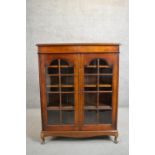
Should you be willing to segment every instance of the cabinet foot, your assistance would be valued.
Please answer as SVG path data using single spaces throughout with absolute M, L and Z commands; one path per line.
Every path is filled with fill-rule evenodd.
M 119 141 L 118 140 L 118 136 L 115 136 L 114 138 L 114 142 L 116 145 Z
M 41 144 L 44 144 L 45 142 L 45 138 L 42 132 L 41 135 Z

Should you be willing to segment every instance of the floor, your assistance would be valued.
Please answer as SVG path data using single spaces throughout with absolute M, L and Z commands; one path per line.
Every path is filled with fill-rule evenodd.
M 49 138 L 51 137 L 46 138 L 46 143 L 44 144 L 40 144 L 40 134 L 41 128 L 40 113 L 40 109 L 27 109 L 27 155 L 79 155 L 128 155 L 129 150 L 128 145 L 129 147 L 128 140 L 129 142 L 128 120 L 128 116 L 129 116 L 128 112 L 128 108 L 124 107 L 125 108 L 119 108 L 119 116 L 118 120 L 119 120 L 118 128 L 119 132 L 119 143 L 115 145 L 112 141 L 113 137 L 108 137 L 88 138 L 84 139 L 64 138 Z

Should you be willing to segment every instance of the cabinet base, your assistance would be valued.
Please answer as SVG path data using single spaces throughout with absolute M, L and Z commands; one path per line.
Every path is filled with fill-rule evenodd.
M 65 137 L 80 138 L 94 137 L 101 136 L 114 136 L 114 143 L 118 144 L 116 143 L 118 143 L 117 137 L 118 139 L 118 131 L 116 130 L 111 130 L 109 131 L 41 131 L 41 142 L 42 144 L 45 143 L 45 137 L 51 136 L 60 137 Z

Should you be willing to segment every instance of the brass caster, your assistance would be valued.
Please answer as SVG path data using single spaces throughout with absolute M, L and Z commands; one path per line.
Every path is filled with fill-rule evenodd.
M 114 139 L 114 143 L 116 144 L 120 141 L 117 140 L 118 136 L 115 136 Z

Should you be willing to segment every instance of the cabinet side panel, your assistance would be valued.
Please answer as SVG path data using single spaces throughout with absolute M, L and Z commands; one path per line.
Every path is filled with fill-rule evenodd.
M 44 57 L 45 57 L 43 54 L 39 54 L 38 56 L 39 66 L 39 73 L 40 89 L 40 100 L 41 110 L 42 126 L 42 130 L 45 130 L 47 119 L 45 107 L 46 107 L 46 103 L 45 90 L 45 75 L 44 77 L 45 73 L 44 61 Z
M 113 111 L 114 111 L 112 116 L 113 122 L 113 128 L 116 129 L 117 129 L 117 122 L 118 108 L 118 89 L 119 75 L 119 54 L 115 54 L 114 57 L 115 57 L 114 70 L 113 85 Z

